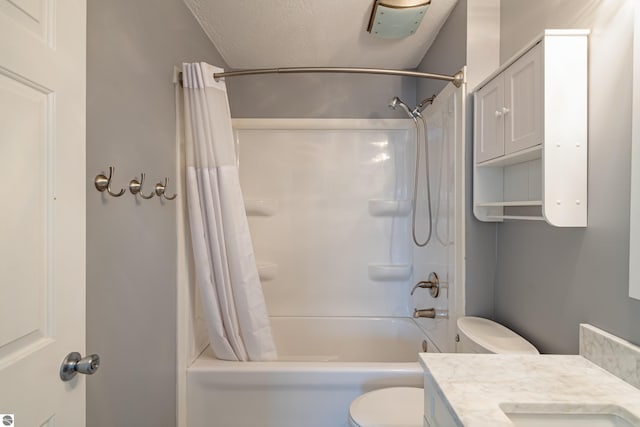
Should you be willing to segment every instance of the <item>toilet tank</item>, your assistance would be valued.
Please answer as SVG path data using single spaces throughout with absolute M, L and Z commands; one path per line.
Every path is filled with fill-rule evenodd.
M 530 343 L 522 337 L 504 326 L 490 320 L 482 318 L 469 316 L 458 318 L 457 325 L 459 340 L 457 344 L 457 352 L 462 353 L 481 353 L 514 354 L 539 354 L 538 350 Z

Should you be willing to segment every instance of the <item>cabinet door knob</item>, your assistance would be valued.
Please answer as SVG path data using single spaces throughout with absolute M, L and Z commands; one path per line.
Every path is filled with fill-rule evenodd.
M 502 108 L 502 113 L 505 115 L 509 113 L 510 111 L 510 109 L 505 107 Z
M 496 110 L 495 113 L 496 118 L 499 118 L 503 116 L 503 115 L 502 111 Z

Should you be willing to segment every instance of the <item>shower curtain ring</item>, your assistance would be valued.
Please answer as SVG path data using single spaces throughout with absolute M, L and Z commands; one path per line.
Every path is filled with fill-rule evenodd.
M 141 177 L 140 181 L 137 181 L 134 177 L 134 179 L 130 181 L 129 186 L 130 192 L 135 195 L 138 194 L 144 199 L 150 199 L 154 196 L 154 192 L 151 192 L 148 196 L 143 193 L 142 191 L 142 187 L 144 183 L 145 175 L 144 173 L 141 173 Z
M 165 177 L 164 182 L 165 183 L 157 183 L 155 187 L 155 192 L 158 197 L 164 198 L 167 200 L 173 200 L 177 197 L 177 193 L 172 196 L 167 196 L 165 192 L 168 182 L 168 178 Z
M 95 177 L 94 183 L 97 190 L 101 192 L 107 191 L 108 194 L 114 197 L 121 197 L 125 192 L 125 188 L 121 189 L 118 193 L 114 193 L 111 189 L 111 182 L 113 173 L 115 168 L 113 166 L 109 166 L 109 175 L 107 178 L 104 174 L 100 174 Z

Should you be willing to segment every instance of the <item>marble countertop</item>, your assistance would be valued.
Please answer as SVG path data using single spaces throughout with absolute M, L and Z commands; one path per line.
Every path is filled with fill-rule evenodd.
M 640 390 L 613 375 L 581 356 L 553 355 L 444 354 L 420 354 L 420 362 L 426 374 L 435 383 L 438 393 L 459 425 L 465 427 L 514 426 L 503 412 L 546 413 L 617 413 L 636 425 L 640 425 Z M 621 414 L 618 408 L 624 409 Z

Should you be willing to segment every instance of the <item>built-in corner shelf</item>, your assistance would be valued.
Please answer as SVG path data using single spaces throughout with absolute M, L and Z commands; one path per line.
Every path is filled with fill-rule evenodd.
M 588 30 L 547 30 L 491 75 L 474 90 L 474 214 L 480 221 L 497 222 L 512 220 L 543 221 L 558 227 L 585 227 L 587 223 L 587 154 Z
M 376 281 L 402 281 L 407 280 L 410 278 L 412 271 L 412 264 L 369 264 L 368 269 L 368 275 L 371 280 Z
M 398 217 L 407 216 L 411 210 L 412 202 L 411 200 L 394 200 L 374 199 L 368 200 L 368 209 L 371 216 L 378 217 Z
M 275 215 L 278 207 L 277 200 L 271 199 L 245 199 L 244 201 L 245 209 L 247 216 L 260 216 L 267 217 Z

